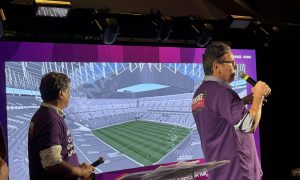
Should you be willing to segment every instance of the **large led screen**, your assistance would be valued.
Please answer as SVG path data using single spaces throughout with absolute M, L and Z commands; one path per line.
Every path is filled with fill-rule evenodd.
M 65 110 L 66 115 L 65 120 L 72 134 L 75 147 L 80 162 L 92 162 L 101 156 L 105 158 L 105 163 L 97 167 L 96 172 L 103 174 L 128 169 L 199 159 L 203 159 L 200 140 L 191 111 L 192 96 L 197 87 L 201 84 L 204 77 L 202 63 L 203 48 L 152 47 L 142 46 L 111 46 L 97 45 L 13 42 L 1 42 L 1 84 L 1 123 L 7 128 L 8 152 L 10 171 L 10 179 L 28 179 L 27 131 L 31 118 L 42 102 L 39 91 L 39 83 L 42 75 L 51 71 L 63 72 L 71 78 L 71 99 L 68 106 Z M 234 56 L 237 64 L 237 71 L 245 71 L 255 79 L 255 51 L 233 49 Z M 231 83 L 235 91 L 242 97 L 247 94 L 248 89 L 245 81 L 236 77 L 235 81 Z M 259 148 L 258 135 L 256 134 L 257 144 Z

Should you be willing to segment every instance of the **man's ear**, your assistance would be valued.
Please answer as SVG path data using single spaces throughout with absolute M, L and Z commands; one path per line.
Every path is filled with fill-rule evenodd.
M 213 72 L 215 72 L 217 74 L 221 74 L 223 70 L 224 69 L 220 66 L 222 65 L 216 62 L 215 63 L 214 61 L 213 65 L 212 69 L 213 67 Z
M 62 99 L 63 95 L 63 93 L 62 89 L 61 89 L 58 94 L 58 99 Z
M 220 67 L 220 64 L 219 64 L 215 62 L 214 62 L 212 67 L 214 72 L 215 71 Z

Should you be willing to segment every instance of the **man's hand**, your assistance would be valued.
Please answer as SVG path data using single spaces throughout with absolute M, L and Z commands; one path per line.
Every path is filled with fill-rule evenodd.
M 8 180 L 9 173 L 9 169 L 5 161 L 0 157 L 0 180 Z
M 92 174 L 95 169 L 95 167 L 91 166 L 92 165 L 86 163 L 82 163 L 79 167 L 81 172 L 80 175 L 81 173 L 80 177 L 85 180 L 91 180 L 93 175 L 94 174 Z
M 252 87 L 253 96 L 260 96 L 258 97 L 262 96 L 265 97 L 269 95 L 271 92 L 271 88 L 264 82 L 260 81 L 259 80 L 253 88 Z

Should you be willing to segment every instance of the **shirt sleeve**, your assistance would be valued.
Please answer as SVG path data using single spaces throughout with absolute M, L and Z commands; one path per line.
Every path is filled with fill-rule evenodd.
M 45 149 L 41 151 L 40 150 L 41 163 L 43 167 L 44 168 L 50 166 L 52 166 L 58 164 L 62 162 L 62 158 L 61 154 L 62 148 L 60 145 L 54 145 L 49 148 Z
M 38 138 L 39 150 L 40 157 L 41 159 L 41 163 L 44 168 L 48 166 L 52 166 L 58 164 L 62 161 L 61 150 L 62 152 L 62 143 L 61 139 L 62 135 L 62 129 L 61 124 L 60 124 L 58 119 L 52 118 L 50 118 L 40 130 Z
M 235 130 L 239 130 L 245 132 L 250 132 L 252 127 L 253 127 L 254 123 L 254 120 L 251 118 L 249 113 L 247 113 L 247 114 L 243 116 L 241 120 L 236 124 L 234 125 L 235 129 Z
M 44 126 L 41 128 L 38 137 L 39 151 L 43 150 L 55 145 L 61 145 L 62 141 L 61 142 L 62 134 L 62 129 L 61 124 L 60 124 L 58 119 L 52 118 L 50 118 L 49 121 L 45 122 Z

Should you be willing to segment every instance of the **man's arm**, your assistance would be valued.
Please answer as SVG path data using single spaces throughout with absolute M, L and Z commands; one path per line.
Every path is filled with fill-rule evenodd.
M 261 81 L 258 81 L 254 87 L 252 89 L 253 95 L 253 99 L 252 104 L 249 110 L 249 114 L 251 118 L 252 120 L 253 118 L 253 125 L 250 132 L 254 132 L 257 127 L 259 123 L 261 118 L 262 106 L 265 95 L 266 97 L 271 91 L 271 90 L 267 84 Z
M 5 161 L 0 157 L 0 180 L 8 180 L 9 173 L 9 169 Z
M 242 100 L 244 104 L 245 105 L 252 104 L 253 98 L 253 93 L 250 94 L 242 98 Z M 267 99 L 263 99 L 263 104 L 262 105 L 264 105 L 264 103 L 268 102 L 267 101 Z
M 71 165 L 64 161 L 61 161 L 61 163 L 51 166 L 49 166 L 45 167 L 45 170 L 54 174 L 56 174 L 60 175 L 64 177 L 70 177 L 75 176 L 83 178 L 88 178 L 91 176 L 94 169 L 92 166 L 85 163 L 84 163 L 78 167 L 74 166 Z
M 62 160 L 61 153 L 62 147 L 59 145 L 54 145 L 49 148 L 40 151 L 41 162 L 44 169 L 49 172 L 65 177 L 70 177 L 75 176 L 83 178 L 89 178 L 95 168 L 92 166 L 88 164 L 84 163 L 79 166 L 74 166 Z
M 253 100 L 253 94 L 252 93 L 242 98 L 242 100 L 244 104 L 244 105 L 251 104 Z
M 252 104 L 250 108 L 248 113 L 244 115 L 238 123 L 234 126 L 236 130 L 239 130 L 250 133 L 253 133 L 257 127 L 260 121 L 262 108 L 263 102 L 267 101 L 263 98 L 270 93 L 270 89 L 266 83 L 260 81 L 259 83 L 252 88 L 253 93 L 248 95 L 242 99 L 244 104 Z
M 251 107 L 249 110 L 250 118 L 253 119 L 253 125 L 250 131 L 251 132 L 253 133 L 257 127 L 259 123 L 261 118 L 262 104 L 264 97 L 262 96 L 253 96 L 253 99 Z

